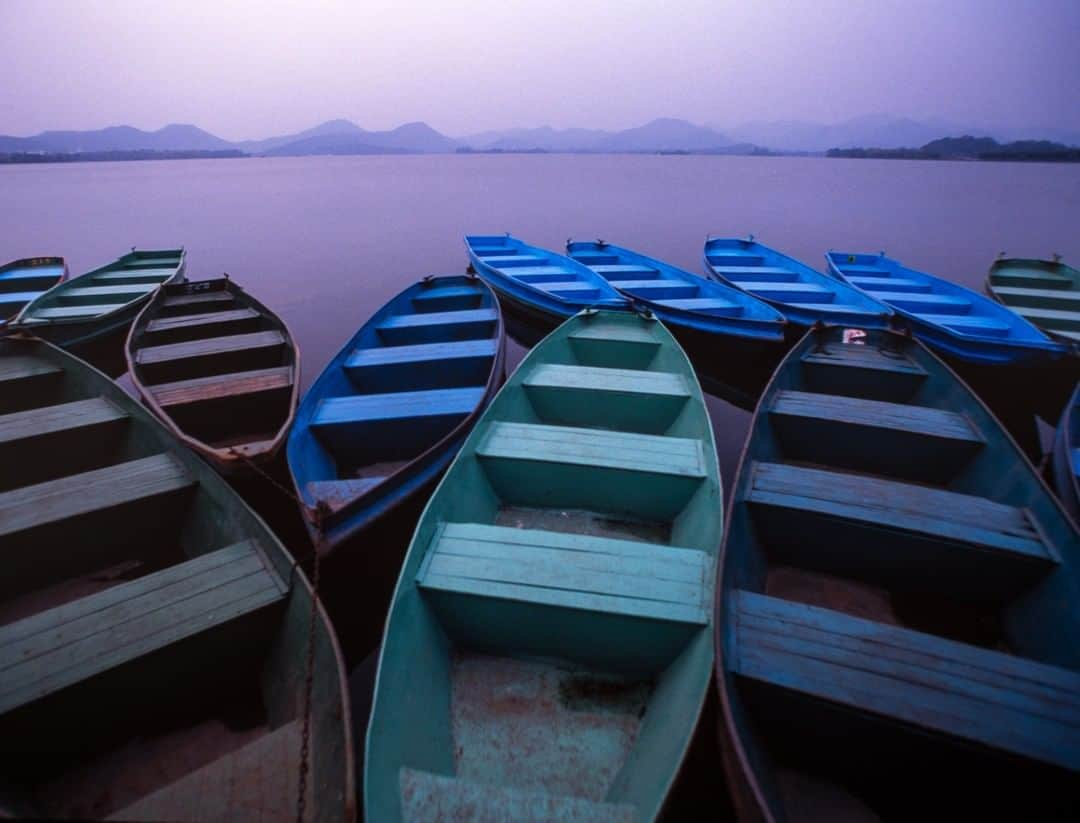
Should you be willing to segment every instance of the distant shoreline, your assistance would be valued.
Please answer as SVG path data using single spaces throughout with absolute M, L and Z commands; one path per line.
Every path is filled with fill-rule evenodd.
M 245 158 L 251 156 L 237 150 L 128 150 L 67 153 L 39 153 L 35 152 L 9 153 L 0 153 L 0 164 L 41 164 L 162 160 L 187 159 L 228 159 Z
M 998 143 L 994 138 L 966 136 L 939 139 L 917 148 L 888 149 L 855 147 L 842 149 L 838 148 L 830 149 L 825 155 L 830 158 L 869 159 L 896 159 L 1013 162 L 1037 162 L 1070 163 L 1080 162 L 1080 148 L 1043 140 L 1033 140 Z

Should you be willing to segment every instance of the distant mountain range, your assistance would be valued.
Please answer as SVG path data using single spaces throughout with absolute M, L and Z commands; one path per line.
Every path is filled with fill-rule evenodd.
M 751 154 L 771 151 L 820 153 L 835 148 L 870 146 L 885 149 L 920 146 L 947 135 L 987 132 L 940 121 L 920 121 L 883 115 L 870 115 L 828 125 L 801 121 L 754 122 L 725 128 L 693 124 L 681 119 L 663 118 L 626 130 L 519 128 L 486 132 L 453 139 L 420 122 L 408 123 L 388 131 L 368 131 L 348 120 L 332 120 L 305 131 L 258 140 L 229 142 L 192 125 L 173 124 L 156 131 L 145 131 L 125 125 L 90 131 L 50 131 L 29 137 L 0 136 L 0 154 L 61 154 L 115 152 L 237 151 L 254 155 L 283 156 L 338 154 L 389 154 L 446 153 L 458 151 L 499 152 L 528 152 L 652 153 L 662 152 Z M 1054 129 L 1036 133 L 1017 131 L 993 134 L 1000 139 L 1050 138 L 1067 145 L 1080 145 L 1080 135 Z

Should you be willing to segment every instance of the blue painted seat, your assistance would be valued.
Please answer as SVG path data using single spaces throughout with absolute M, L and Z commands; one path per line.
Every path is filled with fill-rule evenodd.
M 405 345 L 468 340 L 491 335 L 497 319 L 497 311 L 491 307 L 473 310 L 390 315 L 376 327 L 380 338 L 389 345 Z
M 944 484 L 957 475 L 986 443 L 965 416 L 949 410 L 863 398 L 794 390 L 781 390 L 775 394 L 768 410 L 775 434 L 787 458 L 826 464 L 922 482 Z
M 662 299 L 655 299 L 655 302 L 667 307 L 686 311 L 703 312 L 716 316 L 733 317 L 741 316 L 744 312 L 743 307 L 719 297 L 690 297 L 688 298 Z
M 646 280 L 659 278 L 660 272 L 656 269 L 648 266 L 624 263 L 594 264 L 586 261 L 591 257 L 575 254 L 574 259 L 586 264 L 597 273 L 609 280 Z M 606 255 L 604 259 L 618 260 L 612 255 Z M 625 285 L 620 283 L 620 287 L 626 287 Z
M 818 700 L 823 700 L 906 725 L 919 734 L 940 734 L 1008 754 L 1080 771 L 1080 673 L 910 630 L 743 590 L 732 592 L 729 605 L 735 616 L 734 640 L 730 666 L 740 677 Z
M 964 297 L 952 295 L 924 293 L 913 293 L 906 291 L 892 291 L 890 279 L 890 290 L 871 290 L 870 292 L 874 297 L 901 309 L 922 314 L 963 314 L 972 307 L 972 302 Z
M 667 662 L 683 648 L 691 635 L 708 621 L 707 580 L 711 573 L 711 559 L 705 552 L 666 545 L 578 534 L 475 523 L 444 523 L 435 531 L 417 576 L 417 584 L 440 613 L 443 626 L 450 634 L 470 638 L 470 643 L 498 647 L 501 639 L 513 636 L 516 648 L 526 648 L 535 653 L 559 653 L 567 646 L 594 651 L 597 662 L 642 666 Z M 562 635 L 563 624 L 573 627 L 571 638 Z
M 717 273 L 734 281 L 754 281 L 759 280 L 766 281 L 793 282 L 797 280 L 798 276 L 796 272 L 788 268 L 762 265 L 729 265 L 719 266 L 713 267 Z
M 882 277 L 890 277 L 891 273 L 890 271 L 879 266 L 873 265 L 849 264 L 839 266 L 840 270 L 846 274 L 850 274 L 860 276 L 866 276 L 879 278 Z
M 924 588 L 929 586 L 950 593 L 961 589 L 973 596 L 995 599 L 1014 594 L 1054 569 L 1058 563 L 1056 550 L 1045 542 L 1039 527 L 1027 510 L 982 498 L 931 487 L 870 476 L 790 464 L 754 462 L 752 485 L 746 496 L 762 537 L 771 547 L 773 563 L 787 557 L 800 566 L 839 573 L 849 577 Z
M 533 283 L 542 282 L 546 279 L 570 279 L 576 276 L 574 272 L 560 265 L 547 265 L 516 267 L 508 274 L 516 279 Z
M 418 312 L 441 312 L 465 310 L 479 308 L 482 301 L 482 296 L 475 287 L 468 285 L 461 286 L 434 286 L 421 290 L 410 300 Z
M 447 430 L 473 411 L 484 395 L 485 386 L 366 395 L 355 395 L 328 398 L 322 401 L 313 416 L 310 424 L 313 430 L 332 447 L 344 452 L 362 446 L 356 441 L 371 437 L 392 438 L 404 428 L 443 427 Z
M 580 361 L 603 367 L 617 367 L 637 369 L 646 369 L 660 350 L 660 346 L 652 336 L 633 328 L 607 323 L 601 321 L 579 326 L 568 338 L 571 347 Z
M 833 345 L 809 350 L 801 356 L 802 370 L 807 389 L 814 392 L 887 401 L 898 403 L 910 399 L 928 377 L 927 371 L 905 354 L 895 351 L 883 351 L 872 345 Z
M 930 284 L 924 281 L 902 278 L 889 278 L 887 283 L 883 284 L 879 277 L 869 276 L 853 276 L 847 278 L 848 282 L 865 290 L 871 291 L 882 285 L 887 285 L 890 292 L 905 292 L 928 293 L 933 289 Z M 875 295 L 880 298 L 880 293 Z
M 707 251 L 706 257 L 708 262 L 715 267 L 726 267 L 730 266 L 739 267 L 753 267 L 762 266 L 765 261 L 762 255 L 751 253 L 740 253 L 733 250 L 719 252 Z
M 598 293 L 598 289 L 592 284 L 580 280 L 574 279 L 568 274 L 567 279 L 556 281 L 548 281 L 536 284 L 538 288 L 548 292 L 572 294 L 573 296 L 578 297 L 585 293 Z
M 700 288 L 697 284 L 689 282 L 682 282 L 672 279 L 654 279 L 650 280 L 633 280 L 617 281 L 617 287 L 628 294 L 655 301 L 672 299 L 691 298 L 698 296 Z
M 621 512 L 659 521 L 675 517 L 706 478 L 706 460 L 700 440 L 588 428 L 500 421 L 492 423 L 477 445 L 476 452 L 490 481 L 497 487 L 502 498 L 525 505 L 546 507 L 569 506 L 609 511 L 614 500 Z
M 494 266 L 502 268 L 531 267 L 544 264 L 545 258 L 535 255 L 515 251 L 511 253 L 484 255 L 485 261 Z
M 788 302 L 808 302 L 829 303 L 835 297 L 835 293 L 824 286 L 812 283 L 800 282 L 782 282 L 752 281 L 738 284 L 747 291 L 757 296 L 765 298 Z
M 449 388 L 457 386 L 482 385 L 486 380 L 491 361 L 498 349 L 498 341 L 492 338 L 400 346 L 389 346 L 355 349 L 344 362 L 342 367 L 359 390 L 369 392 L 390 392 L 420 389 Z
M 945 327 L 957 332 L 983 336 L 987 335 L 1004 338 L 1010 335 L 1011 327 L 1005 322 L 997 318 L 977 315 L 953 315 L 922 312 L 915 312 L 914 316 Z
M 0 292 L 0 305 L 5 304 L 24 304 L 30 302 L 43 292 L 38 291 L 24 291 L 20 292 Z
M 646 433 L 661 433 L 670 427 L 691 397 L 691 389 L 683 375 L 666 372 L 547 363 L 537 366 L 521 382 L 534 408 L 544 421 L 566 425 L 601 426 Z M 596 402 L 599 397 L 615 400 L 618 405 Z

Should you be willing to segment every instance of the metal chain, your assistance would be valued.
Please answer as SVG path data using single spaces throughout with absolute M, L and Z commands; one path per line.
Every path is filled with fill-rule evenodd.
M 315 526 L 317 535 L 314 541 L 311 587 L 312 593 L 308 632 L 303 711 L 296 819 L 298 823 L 303 823 L 306 809 L 306 794 L 309 771 L 311 713 L 314 681 L 315 647 L 320 576 L 320 566 L 322 535 L 322 522 L 328 508 L 321 500 L 315 509 Z M 292 490 L 285 487 L 259 466 L 256 462 L 234 449 L 229 449 L 231 453 L 283 494 L 305 509 L 305 503 Z M 293 557 L 294 570 L 299 564 Z

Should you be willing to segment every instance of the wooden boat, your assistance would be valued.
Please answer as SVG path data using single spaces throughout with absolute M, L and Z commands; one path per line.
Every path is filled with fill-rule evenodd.
M 297 811 L 306 678 L 311 673 L 310 765 L 305 819 L 349 820 L 355 816 L 351 730 L 344 669 L 334 633 L 320 604 L 313 613 L 311 586 L 275 537 L 222 478 L 181 444 L 142 406 L 101 373 L 45 341 L 13 335 L 0 340 L 0 541 L 5 563 L 0 590 L 0 766 L 4 775 L 0 814 L 41 819 L 206 820 L 294 819 Z M 313 626 L 315 663 L 308 669 L 308 638 Z
M 738 289 L 697 276 L 660 261 L 602 241 L 567 243 L 567 253 L 573 259 L 587 266 L 639 306 L 646 308 L 662 320 L 686 351 L 706 389 L 724 395 L 725 389 L 713 390 L 714 384 L 742 391 L 751 409 L 783 353 L 786 321 L 781 313 L 764 302 Z
M 711 680 L 714 559 L 721 532 L 721 490 L 711 426 L 691 365 L 663 324 L 635 313 L 587 311 L 562 325 L 527 356 L 485 413 L 434 494 L 417 527 L 395 593 L 382 647 L 364 762 L 364 802 L 367 821 L 478 819 L 652 820 L 658 814 L 686 751 Z
M 131 326 L 125 349 L 129 375 L 143 400 L 174 434 L 225 474 L 231 474 L 272 459 L 284 442 L 295 415 L 299 389 L 299 350 L 287 327 L 274 313 L 227 277 L 212 280 L 169 284 L 159 289 Z
M 1054 341 L 1014 312 L 974 291 L 934 276 L 908 268 L 881 253 L 871 254 L 831 251 L 826 256 L 830 272 L 837 278 L 854 286 L 891 307 L 911 328 L 914 334 L 936 351 L 968 362 L 994 364 L 1026 363 L 1037 364 L 1066 359 L 1067 348 L 1064 343 Z
M 939 360 L 908 335 L 832 327 L 809 332 L 782 363 L 758 406 L 736 481 L 721 561 L 716 643 L 725 769 L 742 819 L 915 819 L 931 808 L 935 817 L 974 819 L 1047 819 L 1076 801 L 1080 746 L 1080 536 L 1028 461 L 979 399 Z
M 711 238 L 706 241 L 704 251 L 705 269 L 712 277 L 767 302 L 782 312 L 790 323 L 789 331 L 798 339 L 806 328 L 819 323 L 856 325 L 868 328 L 883 328 L 889 325 L 892 311 L 886 306 L 862 292 L 815 270 L 809 266 L 758 242 L 751 235 L 747 238 Z
M 1058 258 L 1047 260 L 1007 258 L 1002 257 L 993 263 L 988 274 L 986 289 L 991 296 L 1051 336 L 1080 343 L 1080 272 L 1064 263 Z
M 491 291 L 476 276 L 427 277 L 406 289 L 379 310 L 334 357 L 303 398 L 287 448 L 289 468 L 313 542 L 320 551 L 329 552 L 397 506 L 429 489 L 450 463 L 471 428 L 500 385 L 504 375 L 505 338 L 499 305 Z
M 63 257 L 37 257 L 17 260 L 0 267 L 0 330 L 4 327 L 25 305 L 67 278 L 69 272 Z
M 113 262 L 61 283 L 28 303 L 13 322 L 36 336 L 73 351 L 115 334 L 122 334 L 159 285 L 183 280 L 185 253 L 183 249 L 166 250 L 133 250 Z
M 1051 461 L 1054 483 L 1062 504 L 1076 522 L 1080 522 L 1080 384 L 1078 384 L 1066 405 L 1056 432 Z
M 528 245 L 509 235 L 496 236 L 470 235 L 465 240 L 472 269 L 494 290 L 503 306 L 515 337 L 525 345 L 532 345 L 568 318 L 589 307 L 617 309 L 627 307 L 627 300 L 603 278 L 584 265 L 558 254 Z

